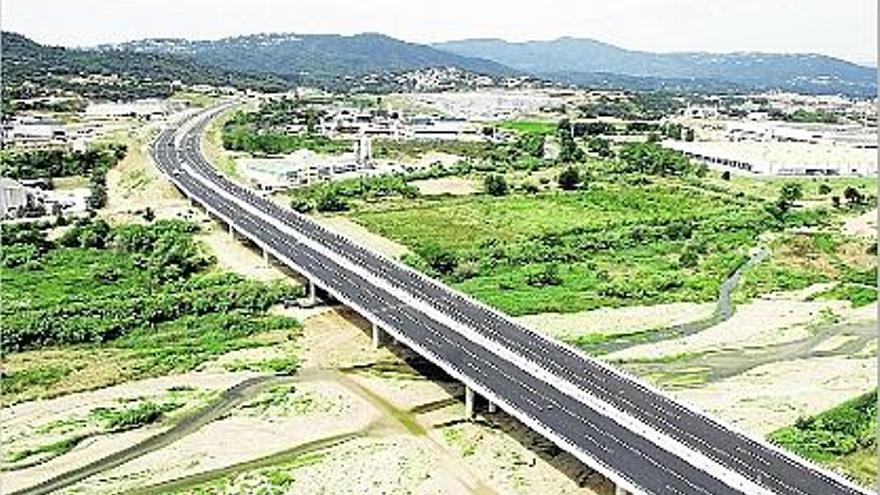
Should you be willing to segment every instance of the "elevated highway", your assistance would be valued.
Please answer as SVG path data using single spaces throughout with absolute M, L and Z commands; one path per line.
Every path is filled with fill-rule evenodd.
M 384 331 L 466 384 L 468 406 L 472 406 L 473 391 L 506 411 L 614 481 L 622 492 L 653 494 L 734 494 L 834 495 L 868 493 L 851 482 L 748 436 L 674 400 L 636 379 L 520 325 L 504 315 L 440 283 L 365 248 L 295 212 L 279 206 L 219 174 L 204 157 L 200 147 L 200 136 L 211 117 L 225 106 L 200 113 L 179 127 L 162 132 L 151 149 L 160 169 L 184 193 L 269 254 L 372 321 L 375 332 Z

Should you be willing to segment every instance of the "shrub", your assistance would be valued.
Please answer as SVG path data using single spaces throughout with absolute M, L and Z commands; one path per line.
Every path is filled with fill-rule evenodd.
M 575 168 L 570 166 L 563 170 L 558 176 L 557 181 L 560 188 L 564 190 L 573 190 L 577 188 L 581 181 L 581 177 L 579 171 Z
M 348 204 L 335 188 L 325 188 L 320 191 L 316 198 L 315 209 L 320 212 L 336 212 L 348 210 Z
M 59 239 L 59 243 L 63 246 L 70 247 L 93 248 L 101 249 L 107 246 L 111 240 L 112 234 L 110 226 L 103 220 L 80 219 L 75 222 L 73 226 Z
M 863 203 L 865 199 L 863 194 L 853 187 L 849 186 L 844 190 L 843 195 L 849 205 L 858 205 Z
M 308 213 L 314 209 L 314 205 L 311 201 L 306 198 L 299 196 L 294 195 L 291 199 L 290 204 L 291 209 L 298 212 L 303 213 Z
M 650 175 L 673 176 L 695 175 L 698 169 L 680 152 L 668 149 L 655 142 L 646 143 L 627 143 L 620 152 L 621 164 L 621 171 L 629 173 L 642 173 Z
M 419 254 L 431 268 L 442 275 L 449 275 L 456 269 L 458 262 L 458 258 L 455 253 L 440 246 L 432 243 L 419 250 Z
M 597 154 L 599 156 L 604 158 L 608 158 L 613 156 L 613 152 L 611 149 L 609 140 L 599 137 L 592 137 L 588 142 L 588 150 L 593 153 Z
M 485 191 L 490 195 L 495 196 L 503 196 L 507 194 L 508 190 L 508 186 L 505 179 L 502 175 L 490 174 L 485 177 L 484 184 Z
M 556 286 L 562 284 L 562 280 L 559 274 L 559 267 L 555 264 L 549 264 L 542 267 L 538 271 L 529 273 L 526 278 L 526 283 L 529 285 L 538 287 L 545 286 Z
M 540 190 L 539 186 L 531 182 L 526 182 L 522 184 L 521 189 L 524 193 L 529 194 L 535 194 L 539 192 Z

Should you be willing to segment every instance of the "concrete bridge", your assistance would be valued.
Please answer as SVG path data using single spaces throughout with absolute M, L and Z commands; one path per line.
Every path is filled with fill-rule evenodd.
M 479 396 L 488 402 L 489 409 L 502 409 L 616 483 L 618 494 L 732 494 L 845 495 L 869 493 L 846 479 L 749 436 L 671 398 L 635 378 L 517 324 L 512 319 L 420 273 L 373 252 L 295 212 L 272 203 L 247 188 L 226 179 L 206 160 L 200 148 L 200 136 L 211 117 L 227 105 L 207 110 L 159 134 L 151 149 L 159 167 L 186 196 L 228 225 L 230 232 L 248 239 L 263 250 L 265 259 L 274 258 L 309 280 L 308 297 L 314 298 L 319 289 L 355 310 L 373 324 L 373 344 L 379 346 L 384 338 L 394 338 L 465 384 L 465 415 L 472 416 Z

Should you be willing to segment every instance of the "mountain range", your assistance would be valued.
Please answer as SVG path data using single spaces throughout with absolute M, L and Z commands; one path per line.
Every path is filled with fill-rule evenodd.
M 1 32 L 3 87 L 27 81 L 36 85 L 50 84 L 55 76 L 78 76 L 92 74 L 116 75 L 145 81 L 162 82 L 180 81 L 193 84 L 201 83 L 271 90 L 286 87 L 285 81 L 271 75 L 240 72 L 202 63 L 190 57 L 177 55 L 135 53 L 123 50 L 101 51 L 49 46 L 43 45 L 17 33 Z
M 757 90 L 778 89 L 814 93 L 876 94 L 877 70 L 820 54 L 785 54 L 746 52 L 721 54 L 700 52 L 658 53 L 630 50 L 594 40 L 565 37 L 549 41 L 510 42 L 498 39 L 471 39 L 432 44 L 436 48 L 465 56 L 484 58 L 523 71 L 551 79 L 583 84 L 597 79 L 596 74 L 607 74 L 632 78 L 647 78 L 679 85 L 688 80 L 713 87 L 728 84 L 739 88 Z
M 378 33 L 366 33 L 350 36 L 327 34 L 306 35 L 292 34 L 260 34 L 225 38 L 216 40 L 148 39 L 98 47 L 99 50 L 111 49 L 140 52 L 172 54 L 189 56 L 202 63 L 231 70 L 272 74 L 284 77 L 307 75 L 314 77 L 327 76 L 352 75 L 383 71 L 395 72 L 435 67 L 452 67 L 488 75 L 515 75 L 518 71 L 487 59 L 460 55 L 419 44 L 406 42 Z
M 629 50 L 591 39 L 565 38 L 549 41 L 511 42 L 495 39 L 458 40 L 429 45 L 407 42 L 377 33 L 350 35 L 257 34 L 212 40 L 146 39 L 82 49 L 43 46 L 18 34 L 3 32 L 3 68 L 5 79 L 42 78 L 46 73 L 69 74 L 93 72 L 130 74 L 151 79 L 213 83 L 224 82 L 239 86 L 261 88 L 280 88 L 298 84 L 323 84 L 331 81 L 343 88 L 347 79 L 377 73 L 389 74 L 438 67 L 450 67 L 495 77 L 530 76 L 553 82 L 587 87 L 711 92 L 765 90 L 784 90 L 818 94 L 844 94 L 870 97 L 876 94 L 876 70 L 824 55 L 808 54 L 735 53 L 717 54 L 700 52 L 658 53 Z

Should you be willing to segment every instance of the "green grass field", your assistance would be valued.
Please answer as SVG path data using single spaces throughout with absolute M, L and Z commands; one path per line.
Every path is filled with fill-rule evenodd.
M 280 339 L 265 339 L 265 335 L 297 331 L 298 323 L 291 319 L 266 314 L 266 310 L 284 296 L 298 294 L 295 287 L 250 281 L 217 271 L 203 255 L 185 224 L 158 222 L 149 226 L 118 226 L 101 234 L 106 240 L 93 247 L 72 246 L 41 239 L 31 231 L 5 233 L 2 262 L 0 294 L 4 302 L 2 310 L 4 350 L 0 404 L 56 395 L 60 391 L 113 383 L 127 379 L 190 370 L 220 354 L 236 349 L 270 344 Z M 89 223 L 80 238 L 94 240 L 99 230 Z M 181 260 L 186 260 L 187 271 L 179 271 Z M 176 271 L 181 274 L 175 278 L 165 276 Z M 21 252 L 31 257 L 25 262 Z
M 552 134 L 556 132 L 557 126 L 557 122 L 543 121 L 521 120 L 507 120 L 498 124 L 499 128 L 511 130 L 522 133 L 535 134 Z
M 869 486 L 875 486 L 877 473 L 876 452 L 877 410 L 877 394 L 876 390 L 853 399 L 813 417 L 798 420 L 796 424 L 773 432 L 769 437 L 771 441 L 804 457 L 845 471 L 861 482 Z
M 720 282 L 741 263 L 767 219 L 762 209 L 739 200 L 715 194 L 702 194 L 690 188 L 666 183 L 644 186 L 630 186 L 611 182 L 593 185 L 585 191 L 545 193 L 494 198 L 486 196 L 392 201 L 370 206 L 351 214 L 352 218 L 373 231 L 407 245 L 423 259 L 409 260 L 422 267 L 437 250 L 455 259 L 455 268 L 439 274 L 461 289 L 513 315 L 547 312 L 570 312 L 599 307 L 678 301 L 703 301 L 715 299 Z
M 723 180 L 720 173 L 712 171 L 704 178 L 699 181 L 710 186 L 720 188 L 734 194 L 739 193 L 761 199 L 776 198 L 785 184 L 795 183 L 801 185 L 805 201 L 816 201 L 823 200 L 830 201 L 832 196 L 839 196 L 843 201 L 843 191 L 848 187 L 853 187 L 864 193 L 871 195 L 876 194 L 877 184 L 876 178 L 862 177 L 757 177 L 733 174 L 729 180 Z M 830 188 L 831 192 L 823 194 L 818 190 L 823 183 Z

